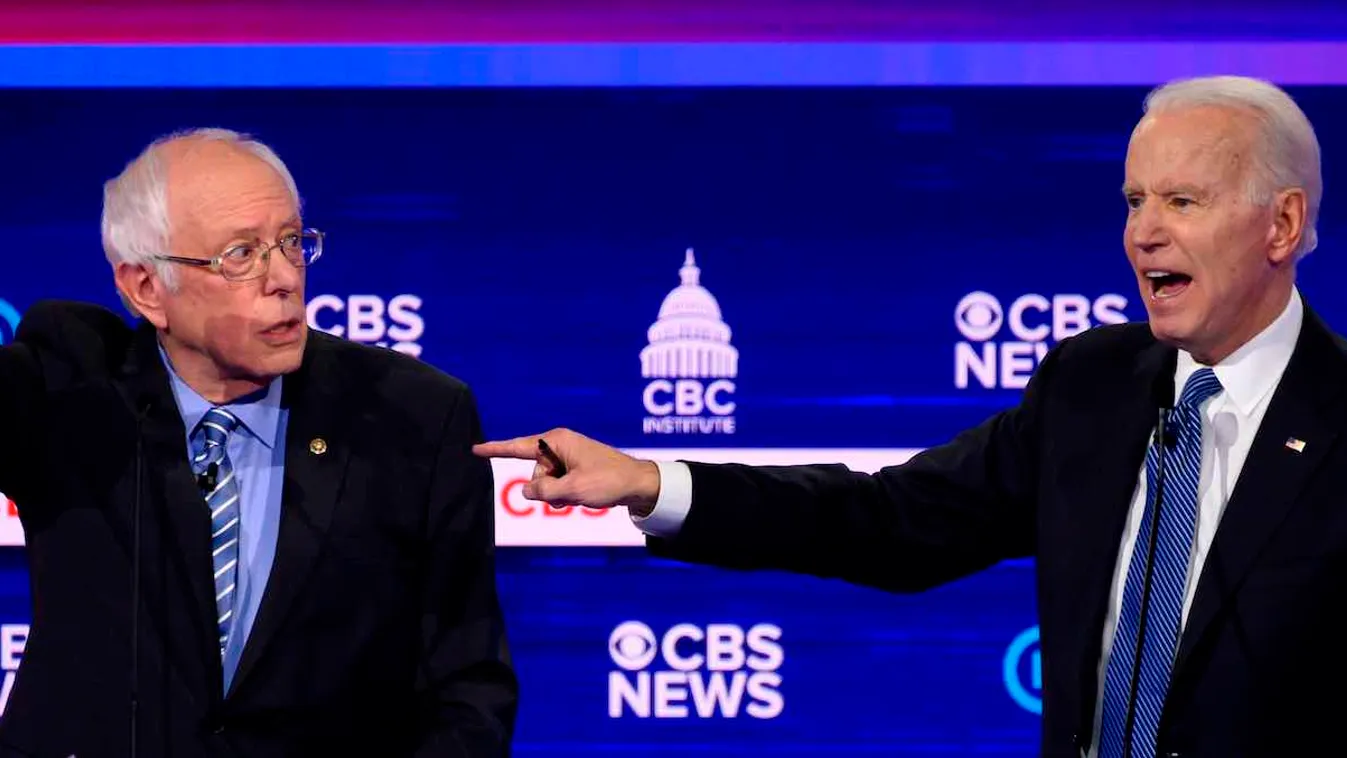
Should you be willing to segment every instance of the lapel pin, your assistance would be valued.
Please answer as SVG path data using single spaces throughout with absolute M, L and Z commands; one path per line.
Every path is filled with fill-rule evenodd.
M 321 438 L 314 438 L 309 445 L 310 452 L 315 455 L 323 455 L 327 450 L 328 446 L 325 440 Z
M 1293 437 L 1286 440 L 1285 446 L 1289 449 L 1297 453 L 1301 453 L 1305 450 L 1306 443 L 1299 439 Z

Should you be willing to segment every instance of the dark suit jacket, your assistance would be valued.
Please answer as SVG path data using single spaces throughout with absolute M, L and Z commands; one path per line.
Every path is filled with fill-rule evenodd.
M 481 435 L 474 402 L 466 386 L 409 357 L 313 332 L 300 370 L 284 379 L 283 402 L 289 409 L 282 511 L 275 564 L 231 690 L 225 697 L 214 616 L 209 517 L 187 462 L 184 428 L 149 324 L 134 330 L 105 308 L 46 302 L 29 310 L 13 344 L 0 351 L 0 488 L 17 501 L 26 536 L 34 603 L 31 633 L 0 730 L 0 755 L 128 756 L 131 693 L 133 509 L 139 499 L 141 579 L 138 627 L 139 756 L 507 756 L 517 693 L 495 588 L 492 477 L 488 463 L 470 454 Z M 310 450 L 318 437 L 328 443 L 322 455 Z M 143 432 L 138 456 L 138 414 L 143 413 Z
M 870 477 L 835 466 L 758 468 L 691 464 L 694 506 L 676 539 L 649 541 L 651 549 L 664 556 L 740 569 L 781 568 L 901 592 L 923 591 L 1013 557 L 1035 557 L 1043 669 L 1043 755 L 1068 758 L 1090 744 L 1104 618 L 1124 525 L 1157 413 L 1152 389 L 1158 376 L 1171 380 L 1176 351 L 1158 344 L 1144 323 L 1098 328 L 1058 344 L 1037 370 L 1019 405 L 944 444 Z M 1347 359 L 1343 344 L 1308 309 L 1296 349 L 1259 429 L 1216 534 L 1186 624 L 1161 725 L 1160 754 L 1220 757 L 1301 755 L 1330 742 L 1342 748 L 1333 730 L 1347 703 L 1347 507 L 1347 447 L 1341 436 L 1347 420 Z M 1307 443 L 1299 454 L 1284 444 L 1292 436 Z

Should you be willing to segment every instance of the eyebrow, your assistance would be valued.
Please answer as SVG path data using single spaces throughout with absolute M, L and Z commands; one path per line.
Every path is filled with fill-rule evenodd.
M 1198 196 L 1204 196 L 1210 193 L 1208 191 L 1197 185 L 1189 183 L 1179 183 L 1170 185 L 1164 185 L 1155 193 L 1164 196 L 1170 196 L 1178 194 L 1184 194 Z M 1121 189 L 1123 195 L 1141 194 L 1142 190 L 1134 185 L 1124 184 Z
M 1159 194 L 1166 195 L 1185 194 L 1199 196 L 1207 194 L 1206 190 L 1197 185 L 1189 183 L 1182 183 L 1167 187 Z
M 247 227 L 249 228 L 237 229 L 232 230 L 228 236 L 229 239 L 234 239 L 246 237 L 251 238 L 261 237 L 261 230 L 257 227 Z M 285 229 L 293 227 L 300 227 L 303 223 L 298 215 L 293 215 L 280 224 L 280 228 Z

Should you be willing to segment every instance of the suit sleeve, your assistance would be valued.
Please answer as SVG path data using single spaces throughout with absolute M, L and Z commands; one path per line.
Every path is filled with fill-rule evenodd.
M 471 454 L 471 446 L 483 438 L 475 401 L 465 388 L 449 419 L 438 456 L 432 489 L 428 525 L 430 539 L 422 621 L 423 652 L 418 683 L 422 726 L 417 758 L 483 758 L 508 755 L 517 705 L 518 687 L 510 658 L 495 577 L 494 488 L 490 463 Z
M 0 492 L 22 504 L 32 486 L 27 475 L 36 470 L 29 457 L 33 447 L 37 410 L 41 401 L 41 381 L 37 363 L 27 346 L 20 344 L 0 347 Z
M 1036 493 L 1043 399 L 1060 361 L 1060 344 L 1041 364 L 1017 406 L 997 414 L 945 444 L 921 452 L 908 461 L 871 474 L 855 472 L 841 465 L 755 467 L 738 464 L 688 463 L 692 476 L 692 505 L 685 521 L 674 537 L 648 537 L 647 546 L 655 555 L 733 569 L 776 569 L 835 579 L 897 592 L 922 591 L 981 570 L 1004 559 L 1032 555 L 1036 546 Z

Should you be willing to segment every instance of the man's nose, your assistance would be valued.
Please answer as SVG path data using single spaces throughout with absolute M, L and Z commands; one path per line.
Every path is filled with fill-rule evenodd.
M 1161 212 L 1153 202 L 1143 202 L 1140 206 L 1133 210 L 1127 225 L 1128 242 L 1136 249 L 1145 252 L 1152 252 L 1168 244 L 1168 235 Z
M 302 269 L 294 264 L 278 250 L 273 250 L 270 257 L 267 278 L 268 292 L 272 293 L 280 291 L 289 292 L 297 290 L 302 282 L 303 276 Z

